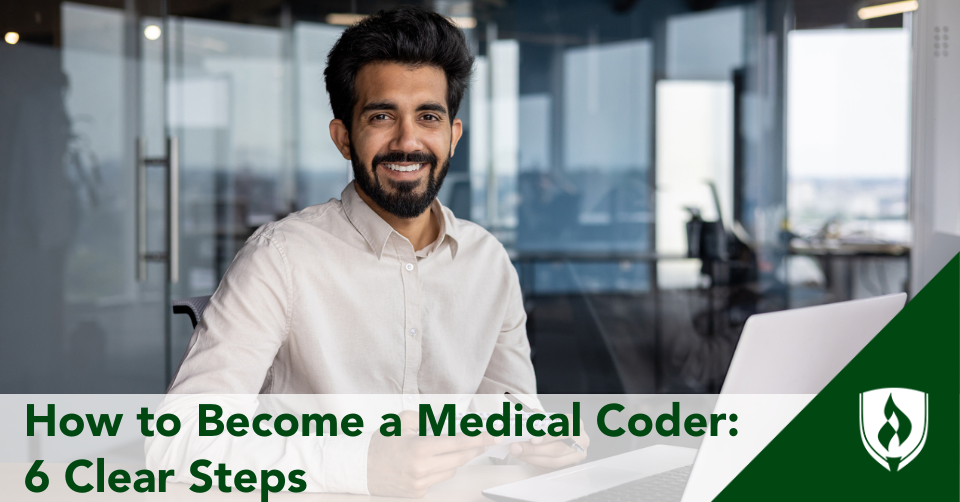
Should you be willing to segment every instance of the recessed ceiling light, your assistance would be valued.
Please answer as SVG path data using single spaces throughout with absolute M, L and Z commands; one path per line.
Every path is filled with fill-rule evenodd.
M 327 24 L 347 26 L 352 26 L 369 16 L 363 14 L 341 13 L 331 13 L 326 16 L 325 20 Z M 476 27 L 477 23 L 475 17 L 463 16 L 454 16 L 449 18 L 455 25 L 462 29 L 472 29 Z
M 156 25 L 149 25 L 144 28 L 144 36 L 149 40 L 156 40 L 160 38 L 162 32 L 160 27 Z
M 865 20 L 892 15 L 915 11 L 919 8 L 919 2 L 916 0 L 901 1 L 862 8 L 858 10 L 858 18 Z

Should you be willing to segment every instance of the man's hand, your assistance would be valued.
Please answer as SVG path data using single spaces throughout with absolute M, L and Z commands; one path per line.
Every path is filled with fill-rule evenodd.
M 367 481 L 369 493 L 376 495 L 411 497 L 421 498 L 430 486 L 454 476 L 457 469 L 484 452 L 489 446 L 502 442 L 502 438 L 494 438 L 485 433 L 475 437 L 460 435 L 450 437 L 421 437 L 417 435 L 417 416 L 412 412 L 405 412 L 400 415 L 403 433 L 400 437 L 385 437 L 377 433 L 372 436 L 368 452 Z
M 518 459 L 537 466 L 555 469 L 571 466 L 583 461 L 586 457 L 586 452 L 590 443 L 590 439 L 584 432 L 584 427 L 581 419 L 580 428 L 581 434 L 577 436 L 566 436 L 554 437 L 549 435 L 533 438 L 529 441 L 511 444 L 511 454 Z M 568 438 L 574 440 L 585 452 L 581 452 L 566 444 L 563 440 Z

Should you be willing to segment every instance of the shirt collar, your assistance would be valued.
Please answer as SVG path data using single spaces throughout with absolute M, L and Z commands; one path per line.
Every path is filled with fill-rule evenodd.
M 393 228 L 366 204 L 357 192 L 354 181 L 351 181 L 344 189 L 341 194 L 342 206 L 348 219 L 363 237 L 380 260 L 388 239 L 395 232 Z M 439 249 L 446 237 L 451 239 L 450 245 L 452 258 L 456 256 L 458 247 L 458 234 L 456 218 L 435 199 L 431 205 L 435 215 L 439 215 L 440 231 L 434 250 Z
M 440 225 L 440 229 L 434 250 L 439 249 L 445 240 L 449 237 L 449 245 L 451 252 L 451 257 L 455 258 L 458 250 L 459 242 L 458 222 L 453 214 L 449 209 L 442 206 L 437 198 L 431 204 L 434 214 L 438 215 Z

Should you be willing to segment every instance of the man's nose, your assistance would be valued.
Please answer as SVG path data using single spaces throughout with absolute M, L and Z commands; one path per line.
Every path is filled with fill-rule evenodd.
M 416 124 L 414 118 L 409 118 L 398 121 L 396 133 L 393 141 L 391 142 L 390 149 L 396 151 L 410 152 L 421 151 L 423 147 Z

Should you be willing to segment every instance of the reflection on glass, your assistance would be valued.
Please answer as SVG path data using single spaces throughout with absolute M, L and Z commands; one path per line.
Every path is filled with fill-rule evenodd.
M 641 252 L 649 250 L 650 213 L 647 177 L 650 164 L 651 78 L 651 43 L 639 41 L 567 49 L 563 56 L 563 114 L 561 162 L 552 161 L 549 123 L 552 117 L 550 96 L 541 94 L 524 95 L 520 102 L 525 111 L 523 134 L 526 138 L 520 151 L 521 170 L 518 176 L 519 216 L 516 248 L 521 251 L 610 251 Z
M 459 216 L 482 224 L 499 238 L 517 264 L 527 308 L 537 374 L 544 392 L 693 392 L 718 390 L 744 319 L 751 313 L 826 300 L 800 290 L 796 281 L 823 285 L 844 276 L 812 257 L 783 266 L 787 248 L 785 189 L 790 187 L 790 230 L 804 235 L 833 235 L 842 220 L 842 234 L 895 242 L 905 239 L 908 37 L 903 30 L 820 31 L 790 35 L 790 93 L 785 99 L 783 1 L 690 12 L 685 3 L 649 0 L 617 10 L 610 3 L 438 2 L 435 8 L 478 23 L 465 33 L 477 56 L 474 77 L 460 110 L 465 129 L 439 199 Z M 175 16 L 130 18 L 121 10 L 64 3 L 61 9 L 62 50 L 24 42 L 0 45 L 3 67 L 21 69 L 0 80 L 2 125 L 15 124 L 0 142 L 0 193 L 6 212 L 0 231 L 4 333 L 1 354 L 17 354 L 23 364 L 0 364 L 0 383 L 7 389 L 108 390 L 162 391 L 163 329 L 170 322 L 175 366 L 191 332 L 188 319 L 168 316 L 164 294 L 177 298 L 212 294 L 238 249 L 255 229 L 294 210 L 338 196 L 353 172 L 329 139 L 330 110 L 323 79 L 326 55 L 345 27 L 323 23 L 325 15 L 345 10 L 320 1 L 324 10 L 263 13 L 267 26 Z M 181 282 L 166 289 L 162 264 L 151 264 L 148 283 L 138 284 L 134 275 L 133 146 L 137 135 L 146 138 L 149 156 L 161 156 L 167 135 L 178 136 L 181 146 Z M 705 267 L 700 259 L 687 260 L 690 207 L 705 221 L 723 220 L 727 256 Z M 158 168 L 148 178 L 149 250 L 164 252 L 164 172 Z M 901 270 L 868 263 L 864 272 L 853 276 L 850 297 L 896 289 Z M 28 352 L 9 332 L 33 332 L 51 353 Z M 789 150 L 782 145 L 784 116 L 790 117 Z M 789 186 L 782 163 L 790 160 Z
M 138 65 L 127 44 L 128 26 L 122 10 L 63 2 L 58 7 L 58 48 L 24 41 L 13 46 L 4 46 L 0 58 L 6 77 L 0 80 L 0 124 L 11 128 L 1 135 L 12 142 L 0 141 L 0 202 L 6 216 L 0 224 L 0 318 L 4 319 L 0 344 L 0 392 L 146 392 L 163 390 L 163 329 L 164 309 L 162 271 L 152 267 L 152 280 L 138 285 L 135 274 L 133 203 L 133 147 L 138 128 Z

